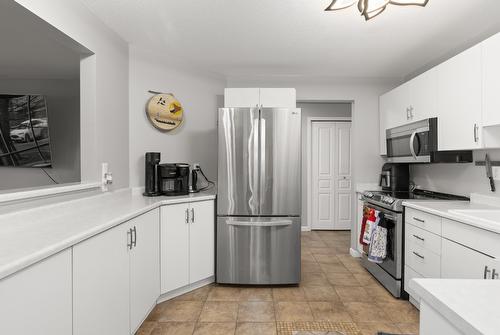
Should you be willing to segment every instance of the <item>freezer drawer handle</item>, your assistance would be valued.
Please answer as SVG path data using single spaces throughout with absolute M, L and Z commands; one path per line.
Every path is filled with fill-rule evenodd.
M 415 217 L 413 217 L 414 220 L 418 222 L 425 223 L 425 220 Z
M 421 241 L 425 241 L 425 239 L 417 235 L 413 234 L 413 236 L 417 239 Z
M 286 226 L 288 226 L 292 224 L 291 220 L 269 221 L 249 221 L 245 222 L 234 220 L 230 220 L 230 219 L 225 222 L 229 225 L 236 226 L 246 226 L 265 227 Z
M 413 252 L 413 254 L 421 259 L 425 259 L 425 257 L 416 252 Z

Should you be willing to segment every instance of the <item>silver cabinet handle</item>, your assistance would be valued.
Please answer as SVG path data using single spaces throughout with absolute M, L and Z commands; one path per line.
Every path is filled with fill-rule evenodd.
M 488 274 L 492 271 L 488 269 L 488 266 L 485 266 L 483 276 L 484 279 L 488 279 Z
M 493 269 L 492 272 L 492 278 L 490 279 L 498 279 L 499 277 L 499 273 L 496 272 L 496 269 Z
M 194 208 L 191 208 L 191 223 L 194 223 L 195 221 L 195 213 Z
M 474 124 L 474 142 L 476 142 L 477 143 L 479 139 L 478 136 L 478 128 L 477 124 Z
M 137 243 L 137 230 L 135 225 L 132 230 L 132 238 L 133 236 L 132 242 L 132 246 L 135 247 L 136 247 Z
M 130 251 L 132 248 L 132 228 L 130 228 L 127 232 L 127 246 Z
M 189 222 L 189 210 L 190 209 L 186 208 L 185 213 L 185 223 L 188 224 Z
M 425 259 L 425 257 L 416 252 L 413 252 L 414 255 L 422 259 Z
M 413 217 L 414 220 L 418 222 L 425 223 L 425 220 L 415 217 Z
M 413 237 L 414 237 L 419 240 L 421 241 L 425 241 L 425 239 L 419 236 L 414 234 Z
M 409 113 L 410 109 L 407 107 L 406 111 L 407 115 L 407 120 L 411 119 L 410 118 Z

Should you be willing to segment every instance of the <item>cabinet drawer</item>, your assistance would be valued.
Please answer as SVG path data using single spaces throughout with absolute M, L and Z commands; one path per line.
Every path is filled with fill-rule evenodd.
M 409 283 L 412 279 L 420 278 L 424 278 L 423 276 L 415 271 L 411 268 L 409 266 L 405 265 L 404 282 L 404 290 L 414 299 L 418 302 L 420 302 L 420 296 L 419 296 L 410 288 Z
M 446 238 L 493 257 L 500 258 L 500 234 L 499 234 L 485 230 L 459 222 L 443 218 L 442 236 Z
M 428 250 L 438 255 L 441 255 L 441 237 L 435 234 L 430 232 L 414 226 L 410 224 L 405 224 L 406 245 L 412 244 Z
M 405 208 L 405 222 L 438 235 L 441 235 L 441 218 L 437 216 L 420 211 L 409 208 Z
M 441 274 L 441 257 L 438 255 L 430 251 L 412 243 L 407 243 L 405 249 L 406 249 L 405 258 L 405 264 L 423 276 L 427 278 L 440 278 Z

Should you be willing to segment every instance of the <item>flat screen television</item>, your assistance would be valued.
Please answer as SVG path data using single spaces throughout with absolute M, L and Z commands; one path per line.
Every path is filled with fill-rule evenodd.
M 21 167 L 36 167 L 40 168 L 51 167 L 51 156 L 47 107 L 46 100 L 43 95 L 14 95 L 0 94 L 0 166 Z

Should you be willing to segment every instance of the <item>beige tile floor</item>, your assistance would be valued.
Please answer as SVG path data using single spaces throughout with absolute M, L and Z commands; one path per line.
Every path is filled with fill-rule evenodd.
M 139 335 L 177 335 L 192 334 L 199 335 L 208 334 L 213 335 L 276 334 L 276 321 L 312 321 L 355 322 L 362 334 L 370 335 L 383 331 L 391 333 L 418 334 L 419 313 L 409 302 L 395 299 L 348 253 L 350 232 L 321 232 L 302 233 L 302 281 L 298 287 L 284 287 L 262 288 L 209 285 L 158 305 L 151 313 L 138 331 Z

